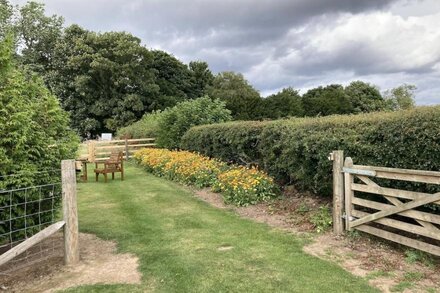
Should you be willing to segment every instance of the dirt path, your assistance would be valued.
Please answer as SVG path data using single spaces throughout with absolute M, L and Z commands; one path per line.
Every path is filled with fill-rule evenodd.
M 63 254 L 61 246 L 57 249 L 60 251 L 54 251 L 52 257 L 40 262 L 22 269 L 11 272 L 5 275 L 0 275 L 0 292 L 53 292 L 59 290 L 82 285 L 99 284 L 117 284 L 121 283 L 134 284 L 139 284 L 141 281 L 141 275 L 138 270 L 138 258 L 130 254 L 117 254 L 116 243 L 102 240 L 93 235 L 80 233 L 80 251 L 81 261 L 79 265 L 72 267 L 67 267 L 63 265 Z M 54 240 L 62 241 L 62 235 L 56 235 Z M 19 267 L 20 264 L 13 264 Z

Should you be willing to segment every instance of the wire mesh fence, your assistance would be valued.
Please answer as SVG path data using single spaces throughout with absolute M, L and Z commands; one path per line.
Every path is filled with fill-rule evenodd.
M 60 211 L 62 199 L 62 194 L 60 170 L 43 171 L 34 172 L 33 176 L 37 176 L 41 175 L 46 178 L 50 178 L 50 183 L 18 188 L 10 188 L 0 190 L 0 255 L 6 252 L 44 229 L 62 218 Z M 23 267 L 50 257 L 56 256 L 62 253 L 63 243 L 59 236 L 53 236 L 39 243 L 0 267 L 0 274 L 5 274 Z M 12 175 L 1 176 L 0 180 L 23 176 L 22 174 L 10 174 Z

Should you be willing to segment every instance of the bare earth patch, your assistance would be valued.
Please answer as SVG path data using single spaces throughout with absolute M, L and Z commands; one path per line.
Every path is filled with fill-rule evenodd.
M 225 204 L 223 198 L 220 194 L 212 192 L 208 187 L 203 189 L 195 189 L 191 191 L 199 198 L 218 208 L 235 210 L 234 211 L 238 214 L 243 217 L 251 219 L 257 222 L 269 224 L 269 226 L 278 228 L 288 232 L 297 233 L 295 234 L 311 231 L 312 227 L 308 224 L 302 226 L 297 224 L 295 220 L 279 210 L 276 210 L 266 203 L 262 203 L 244 207 L 238 207 Z
M 334 262 L 353 274 L 367 279 L 371 285 L 379 289 L 383 292 L 440 292 L 440 266 L 438 260 L 432 259 L 432 263 L 426 264 L 419 262 L 409 263 L 405 261 L 406 257 L 402 249 L 396 248 L 393 244 L 363 235 L 359 237 L 338 237 L 329 232 L 324 234 L 314 234 L 312 243 L 304 247 L 305 252 L 320 258 Z M 216 207 L 224 209 L 230 209 L 243 217 L 267 224 L 272 227 L 300 235 L 313 233 L 314 227 L 310 220 L 311 211 L 322 205 L 328 204 L 327 200 L 311 195 L 302 195 L 293 190 L 288 190 L 282 198 L 271 203 L 263 203 L 246 207 L 237 207 L 225 204 L 221 195 L 212 192 L 208 189 L 192 190 L 196 196 Z
M 117 247 L 115 242 L 102 240 L 91 234 L 80 233 L 80 253 L 81 261 L 78 265 L 69 267 L 63 265 L 62 251 L 55 251 L 50 258 L 30 266 L 12 272 L 5 275 L 0 275 L 0 287 L 6 292 L 53 292 L 59 290 L 82 285 L 101 284 L 139 284 L 141 281 L 141 275 L 138 270 L 138 259 L 133 255 L 127 253 L 121 254 L 117 254 Z M 57 235 L 60 241 L 62 241 L 61 235 Z

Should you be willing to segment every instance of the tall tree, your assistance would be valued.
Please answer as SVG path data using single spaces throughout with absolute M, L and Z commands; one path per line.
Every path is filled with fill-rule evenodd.
M 384 95 L 390 109 L 393 110 L 404 110 L 413 108 L 415 105 L 415 96 L 414 91 L 418 88 L 414 85 L 404 84 L 397 87 L 386 91 Z
M 74 127 L 79 130 L 81 136 L 94 135 L 104 131 L 114 131 L 119 127 L 127 125 L 141 118 L 144 113 L 158 107 L 154 104 L 157 99 L 159 89 L 155 82 L 155 76 L 151 65 L 153 58 L 151 52 L 141 45 L 139 39 L 127 33 L 111 32 L 100 34 L 85 30 L 74 24 L 65 30 L 62 41 L 57 44 L 54 54 L 54 69 L 50 77 L 50 83 L 54 91 L 61 101 L 65 109 L 71 113 Z
M 345 114 L 353 112 L 351 103 L 344 91 L 343 85 L 333 84 L 325 87 L 321 86 L 310 90 L 306 92 L 303 96 L 303 104 L 306 116 L 314 116 L 323 115 L 321 116 L 336 114 Z
M 258 111 L 262 102 L 262 100 L 259 94 L 244 78 L 242 74 L 231 72 L 222 72 L 215 76 L 212 86 L 208 88 L 208 95 L 212 98 L 222 100 L 226 102 L 226 108 L 230 110 L 234 119 L 237 120 L 251 120 L 259 118 L 259 114 Z
M 12 31 L 13 27 L 12 17 L 14 13 L 14 10 L 12 5 L 6 0 L 0 0 L 0 41 L 5 40 L 6 36 Z
M 203 61 L 191 61 L 189 64 L 189 69 L 191 74 L 192 92 L 190 95 L 192 98 L 196 98 L 204 96 L 207 92 L 208 87 L 212 85 L 214 78 L 213 74 L 211 72 L 207 63 Z
M 368 83 L 360 81 L 354 81 L 344 88 L 345 92 L 352 105 L 353 109 L 353 113 L 359 113 L 366 112 L 379 111 L 385 109 L 386 105 L 385 101 L 380 92 L 378 88 Z
M 290 87 L 283 89 L 279 92 L 268 97 L 263 100 L 261 112 L 262 114 L 262 118 L 268 118 L 275 119 L 292 116 L 298 117 L 303 116 L 304 112 L 302 103 L 302 99 L 297 90 Z
M 159 87 L 159 94 L 160 98 L 157 102 L 156 108 L 161 109 L 165 107 L 172 107 L 177 103 L 192 97 L 191 94 L 191 73 L 187 66 L 173 56 L 163 51 L 155 50 L 152 53 L 152 61 L 151 66 L 154 70 L 156 78 L 156 82 Z
M 45 14 L 44 4 L 31 1 L 20 8 L 16 27 L 20 43 L 21 49 L 22 62 L 30 67 L 33 71 L 38 73 L 45 77 L 47 73 L 53 69 L 53 56 L 56 44 L 60 40 L 62 33 L 62 29 L 64 21 L 63 18 L 55 15 L 47 16 Z

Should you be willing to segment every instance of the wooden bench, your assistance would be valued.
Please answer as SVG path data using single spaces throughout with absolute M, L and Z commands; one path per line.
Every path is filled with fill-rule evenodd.
M 112 173 L 112 180 L 114 180 L 114 175 L 117 171 L 121 173 L 121 180 L 124 180 L 123 156 L 123 152 L 112 152 L 109 159 L 105 161 L 101 162 L 95 162 L 95 170 L 94 170 L 96 177 L 96 181 L 98 181 L 98 178 L 99 174 L 103 174 L 105 179 L 105 182 L 107 182 L 107 174 Z M 103 168 L 99 168 L 99 164 L 104 164 Z

